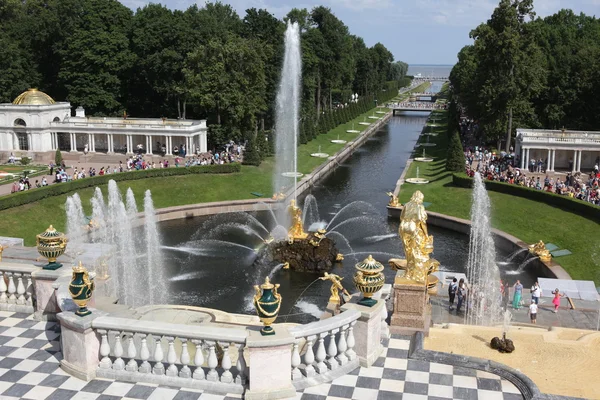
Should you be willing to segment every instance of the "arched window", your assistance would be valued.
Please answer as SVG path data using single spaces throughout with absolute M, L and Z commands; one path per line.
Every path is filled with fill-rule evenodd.
M 14 121 L 14 126 L 17 127 L 25 127 L 27 126 L 25 121 L 23 119 L 19 118 Z
M 53 122 L 60 122 L 60 118 L 59 117 L 55 117 L 53 120 Z

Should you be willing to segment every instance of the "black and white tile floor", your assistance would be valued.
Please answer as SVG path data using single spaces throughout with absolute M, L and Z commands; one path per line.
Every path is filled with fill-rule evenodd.
M 31 315 L 0 311 L 0 399 L 31 399 L 35 400 L 82 399 L 96 400 L 133 399 L 169 400 L 176 399 L 227 400 L 240 399 L 241 395 L 217 395 L 191 389 L 183 389 L 147 384 L 137 384 L 101 379 L 86 382 L 70 376 L 58 366 L 62 357 L 59 340 L 60 326 L 52 322 L 40 322 L 33 320 Z M 398 337 L 389 339 L 382 355 L 371 368 L 359 368 L 349 374 L 331 382 L 299 391 L 296 396 L 296 400 L 335 400 L 346 399 L 369 400 L 399 399 L 408 400 L 463 399 L 510 400 L 523 398 L 517 388 L 509 382 L 486 372 L 408 359 L 409 340 Z

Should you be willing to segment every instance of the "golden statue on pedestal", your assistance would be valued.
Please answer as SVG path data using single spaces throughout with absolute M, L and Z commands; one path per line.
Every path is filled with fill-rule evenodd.
M 327 281 L 328 280 L 332 282 L 332 285 L 330 289 L 331 295 L 328 302 L 335 304 L 341 304 L 339 293 L 340 289 L 346 296 L 350 296 L 346 289 L 343 288 L 341 281 L 343 278 L 338 275 L 325 272 L 323 277 L 318 278 L 321 280 Z
M 388 204 L 388 207 L 392 207 L 399 208 L 401 205 L 399 201 L 397 196 L 395 196 L 392 192 L 388 192 L 386 193 L 390 198 L 390 200 Z
M 291 199 L 288 209 L 292 218 L 292 223 L 290 228 L 288 231 L 288 239 L 291 243 L 295 239 L 307 239 L 308 235 L 303 228 L 302 216 L 302 212 L 299 207 L 296 206 L 295 200 Z
M 537 256 L 543 261 L 550 261 L 551 259 L 551 254 L 541 239 L 538 243 L 528 246 L 529 252 Z
M 403 279 L 424 284 L 428 282 L 428 275 L 437 270 L 439 263 L 436 259 L 430 259 L 429 255 L 433 250 L 433 236 L 428 235 L 426 220 L 427 216 L 423 203 L 423 195 L 420 191 L 416 191 L 409 202 L 405 204 L 401 214 L 401 220 L 399 232 L 404 248 L 406 256 L 406 270 Z

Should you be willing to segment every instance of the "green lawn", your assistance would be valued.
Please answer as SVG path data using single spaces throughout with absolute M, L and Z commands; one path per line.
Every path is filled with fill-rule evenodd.
M 490 191 L 489 195 L 492 205 L 492 226 L 509 233 L 528 243 L 532 243 L 542 240 L 546 243 L 553 243 L 562 248 L 570 250 L 573 254 L 555 259 L 574 279 L 593 280 L 600 286 L 600 225 L 576 214 L 542 203 L 527 199 Z M 437 147 L 426 147 L 426 153 L 436 159 L 431 163 L 413 162 L 406 175 L 407 178 L 416 176 L 416 168 L 419 167 L 419 176 L 430 180 L 430 184 L 422 185 L 403 184 L 399 197 L 401 202 L 408 201 L 413 192 L 418 189 L 422 191 L 426 202 L 432 203 L 428 210 L 442 213 L 469 220 L 472 190 L 453 186 L 451 174 L 445 171 L 446 146 L 448 142 L 445 125 L 432 129 L 440 134 L 436 137 L 431 137 L 429 141 L 437 143 Z M 444 111 L 437 114 L 446 116 Z
M 156 208 L 208 202 L 254 198 L 252 192 L 261 193 L 269 198 L 273 193 L 272 184 L 273 158 L 267 158 L 259 167 L 242 166 L 242 173 L 210 175 L 205 174 L 152 178 L 118 183 L 123 195 L 130 186 L 136 197 L 139 209 L 143 209 L 143 198 L 145 190 L 150 189 Z M 22 206 L 0 211 L 0 236 L 20 237 L 25 239 L 25 245 L 35 245 L 35 234 L 42 232 L 52 223 L 58 230 L 64 230 L 66 225 L 65 204 L 67 195 L 60 195 Z M 352 121 L 337 127 L 324 135 L 320 135 L 309 143 L 300 146 L 298 150 L 298 170 L 306 175 L 327 160 L 309 155 L 320 151 L 332 155 L 344 147 L 344 144 L 331 143 L 331 140 L 339 138 L 348 141 L 354 140 L 360 133 L 347 133 L 353 126 Z M 357 123 L 365 120 L 371 122 L 376 121 L 368 118 L 377 110 L 388 111 L 385 107 L 371 110 L 353 120 L 355 130 L 362 131 L 369 127 Z M 91 214 L 90 198 L 93 194 L 93 188 L 78 191 L 87 215 Z M 413 91 L 424 90 L 428 84 L 423 84 L 413 89 Z M 106 196 L 106 184 L 100 186 Z M 401 99 L 407 97 L 408 93 L 400 96 Z

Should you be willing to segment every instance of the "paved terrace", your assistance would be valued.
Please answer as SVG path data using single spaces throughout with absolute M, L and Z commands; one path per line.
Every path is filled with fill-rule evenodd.
M 32 315 L 0 311 L 0 399 L 11 399 L 96 399 L 100 400 L 127 399 L 147 399 L 168 400 L 175 399 L 230 400 L 242 398 L 242 395 L 218 395 L 191 389 L 183 389 L 145 383 L 135 384 L 107 379 L 97 379 L 87 382 L 68 375 L 59 366 L 62 356 L 60 345 L 60 325 L 54 322 L 40 322 L 33 320 Z M 359 368 L 333 382 L 312 387 L 297 392 L 295 400 L 330 400 L 349 399 L 366 400 L 403 399 L 407 400 L 462 399 L 510 400 L 524 399 L 518 389 L 510 382 L 487 372 L 431 362 L 409 359 L 410 337 L 392 336 L 390 340 L 385 340 L 383 353 L 370 368 Z

